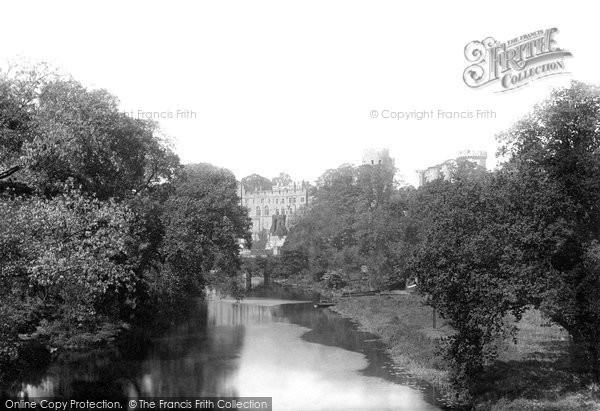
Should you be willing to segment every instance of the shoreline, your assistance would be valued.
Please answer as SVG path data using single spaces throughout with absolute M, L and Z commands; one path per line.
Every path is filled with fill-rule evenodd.
M 516 343 L 509 341 L 500 342 L 498 358 L 486 368 L 470 402 L 462 405 L 456 392 L 451 385 L 447 366 L 437 353 L 437 340 L 452 333 L 452 329 L 438 316 L 435 329 L 432 325 L 432 308 L 424 305 L 420 296 L 412 294 L 357 297 L 341 299 L 331 310 L 356 323 L 360 330 L 373 334 L 380 338 L 395 365 L 403 368 L 413 376 L 433 385 L 451 405 L 466 406 L 470 409 L 499 411 L 518 410 L 528 410 L 579 411 L 600 409 L 600 390 L 596 385 L 578 380 L 571 371 L 568 334 L 560 327 L 548 324 L 548 320 L 537 310 L 532 309 L 525 313 L 521 322 L 512 324 L 517 326 Z
M 386 350 L 395 364 L 404 369 L 413 376 L 435 386 L 445 396 L 451 395 L 452 391 L 447 371 L 443 369 L 443 363 L 435 356 L 435 335 L 444 336 L 448 330 L 446 326 L 436 329 L 421 329 L 409 323 L 413 320 L 408 318 L 404 322 L 397 316 L 385 318 L 377 309 L 372 309 L 371 301 L 399 302 L 400 307 L 411 311 L 410 317 L 422 319 L 431 316 L 429 307 L 420 306 L 420 301 L 410 294 L 396 294 L 392 295 L 356 297 L 343 299 L 329 309 L 356 323 L 359 330 L 371 333 L 379 337 L 386 346 Z M 421 352 L 418 356 L 415 350 L 417 345 Z M 398 334 L 402 327 L 402 337 Z

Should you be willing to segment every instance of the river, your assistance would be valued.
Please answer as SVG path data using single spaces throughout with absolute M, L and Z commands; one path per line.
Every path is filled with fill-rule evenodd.
M 250 298 L 240 303 L 228 300 L 197 301 L 191 313 L 162 335 L 147 342 L 132 341 L 109 349 L 63 353 L 36 379 L 22 382 L 21 391 L 32 397 L 102 398 L 108 395 L 133 398 L 148 396 L 176 397 L 205 396 L 273 397 L 273 410 L 434 410 L 443 407 L 434 389 L 413 379 L 393 366 L 380 341 L 372 335 L 359 331 L 353 323 L 328 309 L 314 308 L 310 302 L 264 298 Z

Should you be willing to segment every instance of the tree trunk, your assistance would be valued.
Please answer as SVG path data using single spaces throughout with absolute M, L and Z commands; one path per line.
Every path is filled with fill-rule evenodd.
M 571 360 L 574 368 L 578 373 L 586 374 L 590 373 L 593 378 L 596 382 L 600 381 L 600 358 L 598 350 L 598 342 L 577 333 L 571 333 L 571 344 L 570 348 Z
M 246 289 L 247 291 L 251 290 L 252 286 L 252 274 L 250 270 L 247 270 L 246 273 Z

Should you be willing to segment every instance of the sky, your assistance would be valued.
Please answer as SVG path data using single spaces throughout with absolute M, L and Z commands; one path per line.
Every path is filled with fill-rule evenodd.
M 496 134 L 506 129 L 546 97 L 552 88 L 565 85 L 573 79 L 594 83 L 600 82 L 598 39 L 595 29 L 600 6 L 591 1 L 409 2 L 368 0 L 304 1 L 193 1 L 78 1 L 26 1 L 3 3 L 0 62 L 21 58 L 49 63 L 91 88 L 105 88 L 120 99 L 123 112 L 157 120 L 184 163 L 207 162 L 232 170 L 239 179 L 254 172 L 270 178 L 284 171 L 296 179 L 313 181 L 323 172 L 344 163 L 360 163 L 362 149 L 374 147 L 388 148 L 403 179 L 415 185 L 416 171 L 456 156 L 458 150 L 487 150 L 489 167 L 495 166 Z M 502 42 L 534 31 L 554 27 L 560 31 L 554 36 L 558 46 L 574 54 L 565 60 L 566 74 L 536 81 L 513 91 L 498 93 L 490 87 L 471 89 L 463 82 L 463 72 L 469 64 L 464 55 L 466 43 L 491 37 Z M 384 118 L 384 113 L 433 111 L 435 115 L 421 120 Z M 489 118 L 440 118 L 438 112 L 494 112 Z

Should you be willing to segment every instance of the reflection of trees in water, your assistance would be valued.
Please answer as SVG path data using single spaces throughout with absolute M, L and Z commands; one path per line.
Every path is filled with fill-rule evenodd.
M 320 297 L 319 293 L 315 291 L 309 291 L 302 288 L 295 288 L 283 286 L 276 284 L 272 284 L 268 286 L 261 286 L 255 287 L 248 293 L 247 297 L 252 297 L 287 300 L 305 300 L 318 301 Z
M 52 396 L 66 398 L 95 399 L 122 398 L 127 387 L 134 383 L 136 369 L 135 362 L 127 361 L 117 347 L 101 349 L 92 349 L 84 351 L 72 351 L 63 353 L 45 370 L 39 370 L 39 378 L 22 381 L 23 391 L 31 397 L 40 396 Z M 19 390 L 15 390 L 11 395 L 17 395 Z
M 392 369 L 384 368 L 391 364 L 379 341 L 372 341 L 373 335 L 358 331 L 353 323 L 326 309 L 314 309 L 311 304 L 293 304 L 268 307 L 253 305 L 214 302 L 199 306 L 158 338 L 150 338 L 147 332 L 132 333 L 113 348 L 64 353 L 48 368 L 43 378 L 33 377 L 27 381 L 31 383 L 30 396 L 46 395 L 69 398 L 98 399 L 148 396 L 237 396 L 237 389 L 234 385 L 239 367 L 239 359 L 246 334 L 245 325 L 268 323 L 274 321 L 288 322 L 311 329 L 301 337 L 310 342 L 339 347 L 364 354 L 368 360 L 368 367 L 362 371 L 365 375 L 378 377 L 398 383 L 424 387 L 430 390 L 425 394 L 431 398 L 436 396 L 431 387 L 419 384 L 409 378 L 395 375 Z
M 22 354 L 17 363 L 11 366 L 0 369 L 0 403 L 3 403 L 2 399 L 5 397 L 14 397 L 15 393 L 21 392 L 22 383 L 35 385 L 42 384 L 44 380 L 45 370 L 45 366 L 50 363 L 51 358 L 49 353 L 44 347 L 37 343 L 33 342 Z
M 256 324 L 272 322 L 272 311 L 270 307 L 261 306 L 241 303 L 213 302 L 209 302 L 209 308 L 208 323 L 212 326 L 227 326 L 249 324 Z
M 241 324 L 221 327 L 209 326 L 209 312 L 205 305 L 201 305 L 159 338 L 150 338 L 148 332 L 136 332 L 121 341 L 117 347 L 79 352 L 67 352 L 60 355 L 45 372 L 43 378 L 37 377 L 23 383 L 28 386 L 29 396 L 50 396 L 87 399 L 100 398 L 123 398 L 129 396 L 196 396 L 205 395 L 236 396 L 236 390 L 229 383 L 238 367 L 238 358 L 243 342 L 245 330 Z M 16 390 L 9 395 L 19 394 Z
M 142 395 L 179 396 L 196 396 L 200 395 L 233 396 L 237 394 L 235 388 L 230 382 L 239 365 L 238 360 L 242 346 L 245 332 L 242 321 L 237 321 L 242 316 L 229 304 L 211 304 L 209 309 L 203 309 L 202 324 L 199 326 L 197 319 L 191 318 L 172 332 L 165 338 L 156 341 L 150 354 L 144 362 L 142 381 Z

